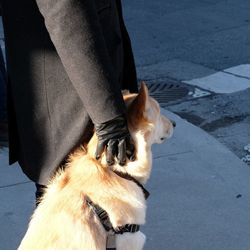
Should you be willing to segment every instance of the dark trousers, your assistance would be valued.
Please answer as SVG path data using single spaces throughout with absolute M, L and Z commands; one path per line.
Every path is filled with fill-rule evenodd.
M 36 196 L 36 206 L 38 206 L 41 200 L 41 198 L 43 195 L 45 191 L 46 186 L 45 185 L 41 185 L 37 183 L 35 183 L 36 187 L 35 198 Z
M 6 119 L 6 77 L 5 66 L 2 51 L 1 46 L 0 48 L 0 121 L 5 121 Z

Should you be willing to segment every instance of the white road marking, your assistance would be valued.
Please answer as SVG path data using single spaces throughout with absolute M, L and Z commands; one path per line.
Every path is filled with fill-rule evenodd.
M 194 90 L 189 92 L 188 95 L 193 97 L 196 98 L 207 96 L 212 94 L 211 93 L 197 88 L 194 88 Z

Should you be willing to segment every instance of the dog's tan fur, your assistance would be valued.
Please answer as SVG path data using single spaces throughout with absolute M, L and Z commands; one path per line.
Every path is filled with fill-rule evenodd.
M 86 203 L 86 196 L 109 213 L 110 220 L 114 228 L 128 224 L 145 224 L 146 207 L 144 195 L 141 188 L 133 182 L 120 177 L 113 172 L 114 169 L 121 172 L 127 172 L 141 183 L 145 183 L 148 179 L 150 175 L 152 162 L 151 145 L 154 143 L 159 143 L 172 135 L 173 129 L 171 122 L 160 114 L 160 109 L 158 103 L 148 95 L 148 91 L 145 84 L 142 84 L 139 94 L 128 94 L 124 96 L 127 107 L 128 126 L 137 150 L 135 162 L 129 162 L 123 167 L 116 165 L 109 167 L 105 164 L 105 154 L 99 162 L 94 157 L 97 141 L 96 135 L 94 135 L 86 148 L 80 148 L 69 157 L 69 161 L 65 170 L 60 170 L 50 183 L 40 204 L 35 211 L 30 222 L 28 230 L 19 247 L 19 250 L 102 250 L 106 249 L 106 240 L 107 234 L 100 222 Z M 137 250 L 142 249 L 145 241 L 145 237 L 140 231 L 135 233 L 125 233 L 121 235 L 116 235 L 116 244 L 117 250 Z

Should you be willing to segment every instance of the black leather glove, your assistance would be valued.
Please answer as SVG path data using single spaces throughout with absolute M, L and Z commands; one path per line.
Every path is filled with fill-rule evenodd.
M 126 120 L 124 116 L 120 116 L 105 123 L 99 124 L 95 124 L 96 132 L 98 138 L 98 142 L 96 152 L 96 159 L 100 158 L 102 153 L 106 150 L 106 159 L 108 166 L 113 165 L 115 161 L 116 156 L 120 166 L 125 165 L 127 156 L 130 161 L 135 160 L 135 148 L 128 130 Z

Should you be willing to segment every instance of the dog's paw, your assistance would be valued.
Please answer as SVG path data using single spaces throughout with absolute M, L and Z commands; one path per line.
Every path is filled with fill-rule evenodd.
M 119 250 L 142 250 L 146 239 L 145 235 L 141 232 L 139 231 L 135 233 L 129 233 L 117 234 L 116 237 L 116 249 Z

